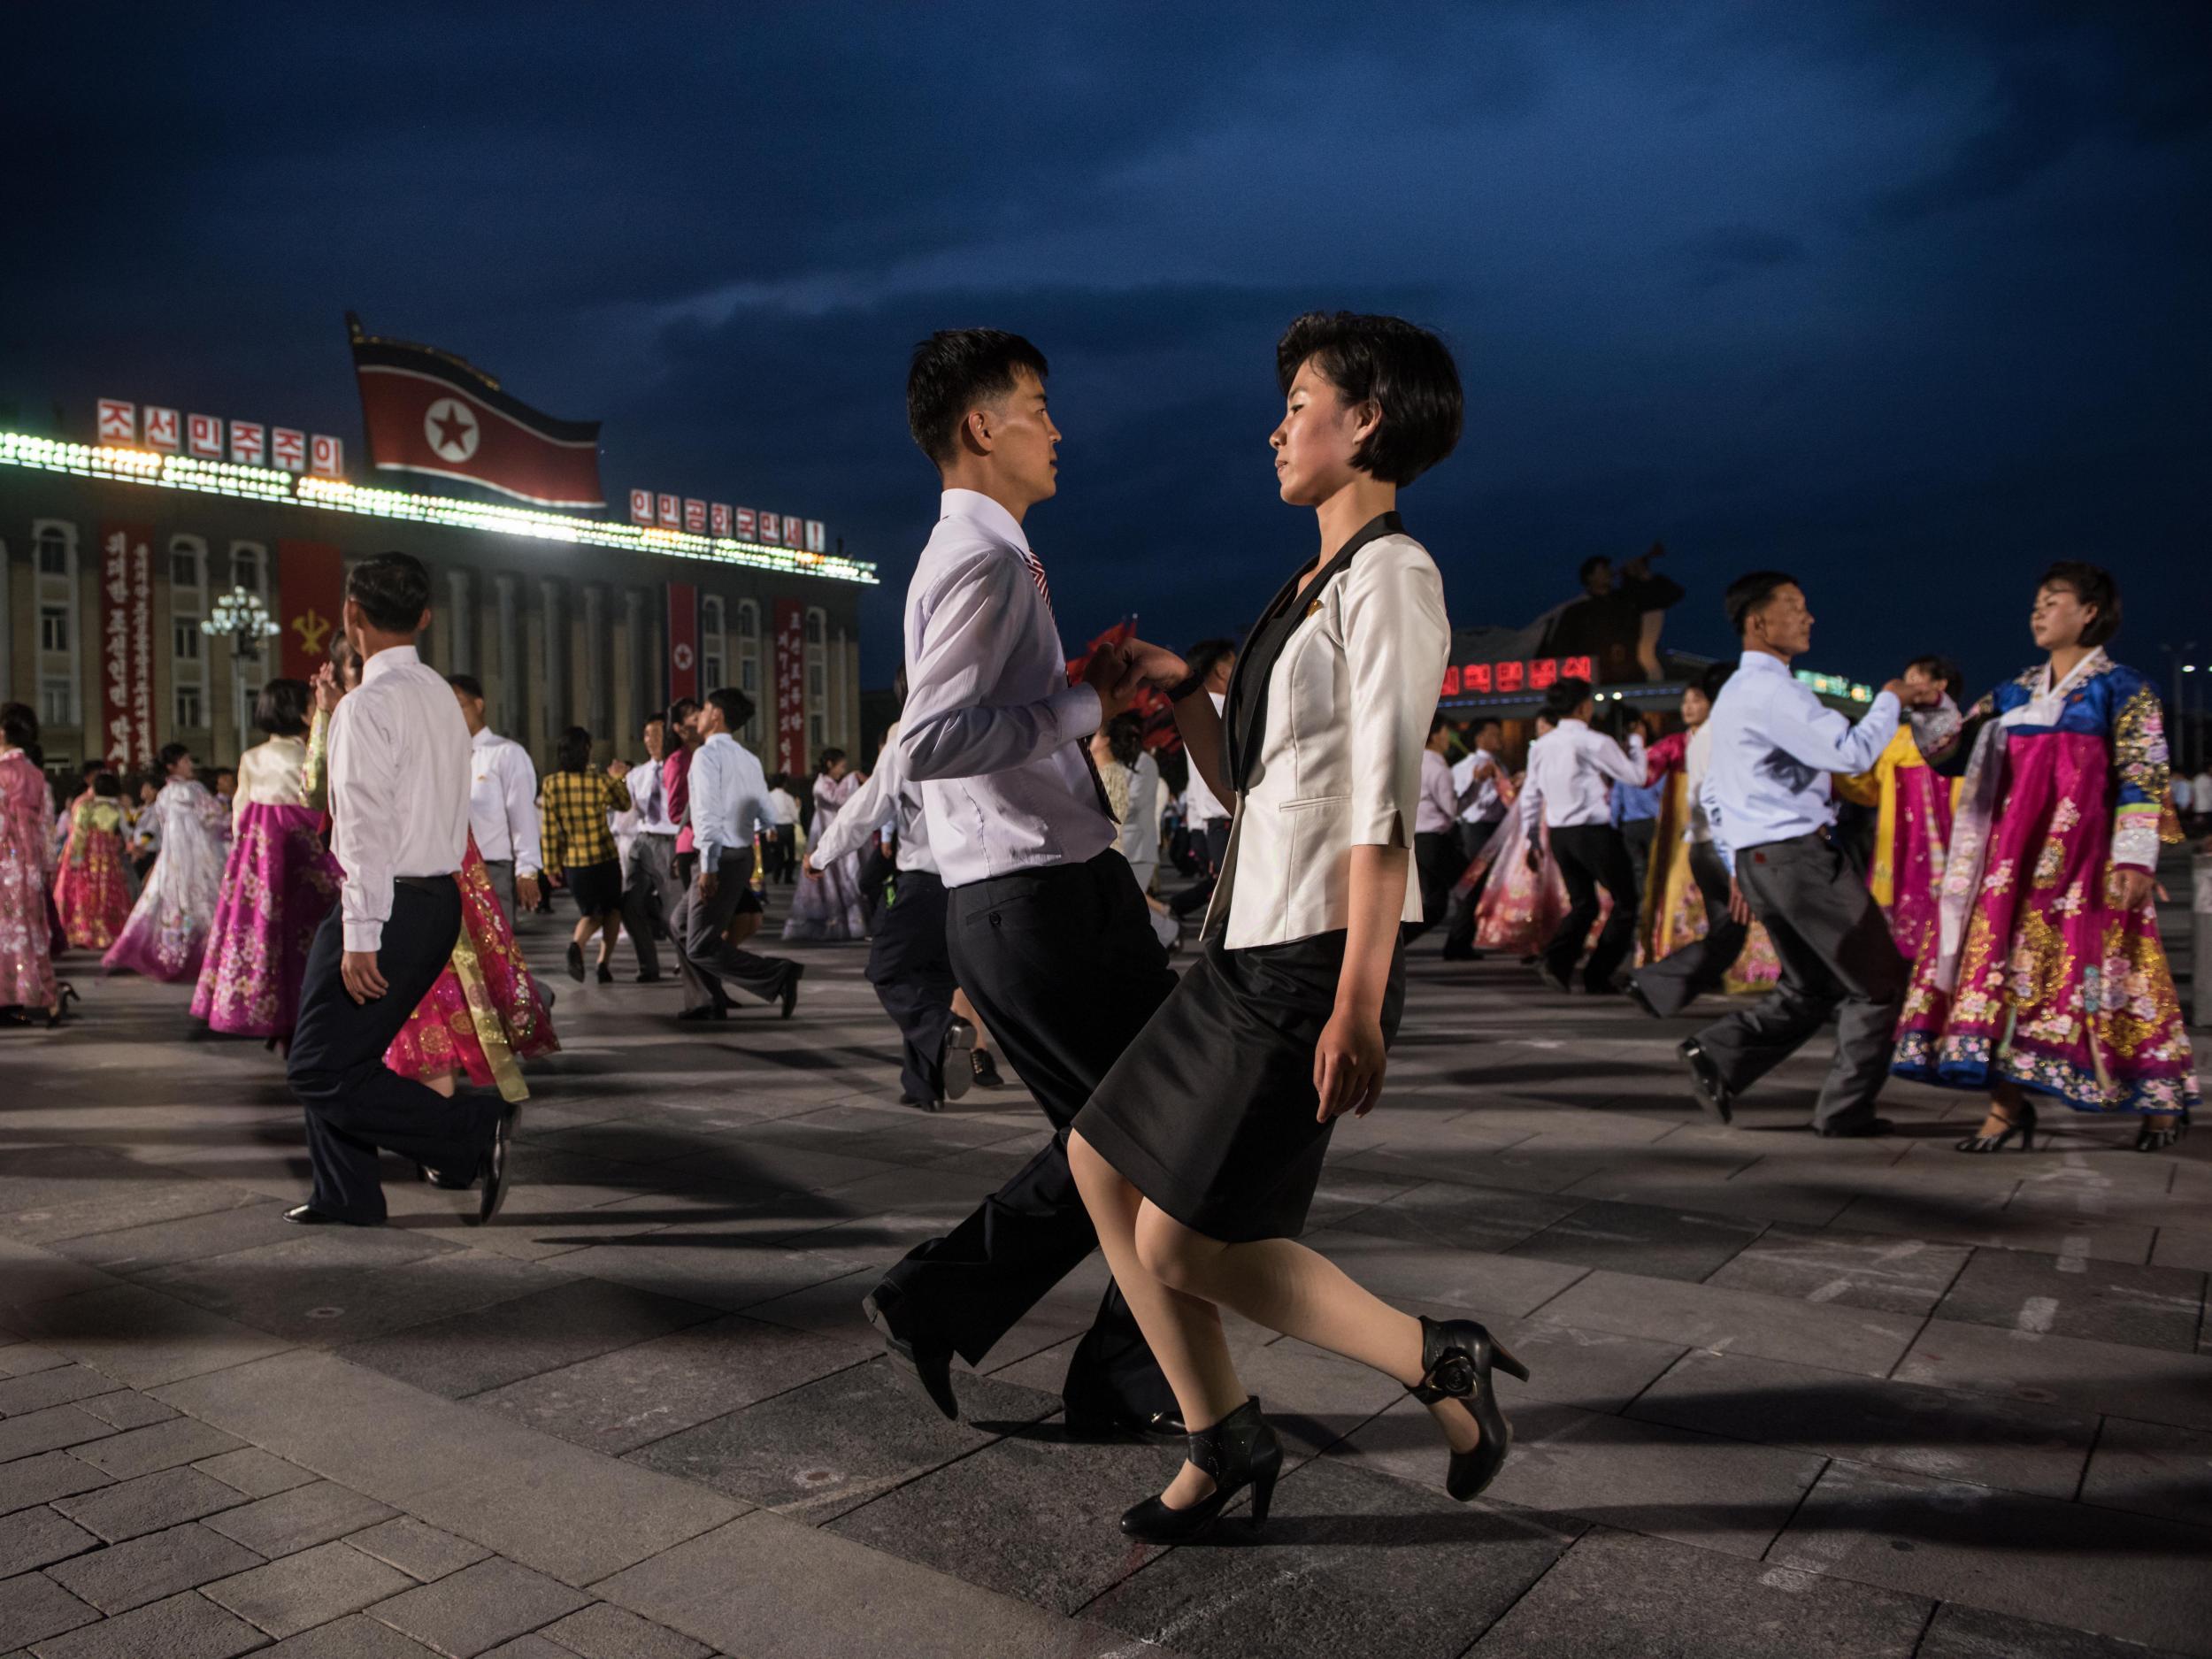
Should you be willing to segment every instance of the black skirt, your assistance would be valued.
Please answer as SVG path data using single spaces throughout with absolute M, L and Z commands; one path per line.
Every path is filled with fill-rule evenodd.
M 610 861 L 568 867 L 564 876 L 570 895 L 583 915 L 596 917 L 620 909 L 622 888 L 621 868 L 618 862 Z
M 1072 1126 L 1161 1210 L 1201 1234 L 1227 1243 L 1299 1235 L 1316 1190 L 1333 1126 L 1317 1121 L 1319 1101 L 1311 1073 L 1317 1040 L 1333 1011 L 1348 934 L 1340 930 L 1282 945 L 1230 950 L 1214 934 L 1200 958 L 1105 1077 Z M 1394 953 L 1381 1019 L 1386 1043 L 1394 1040 L 1404 1002 L 1402 945 Z

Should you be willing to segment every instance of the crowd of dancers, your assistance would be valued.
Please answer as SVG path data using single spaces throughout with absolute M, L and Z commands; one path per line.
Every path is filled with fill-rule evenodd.
M 106 965 L 193 983 L 197 1018 L 284 1048 L 313 1171 L 301 1225 L 381 1223 L 380 1150 L 498 1214 L 526 1062 L 557 1048 L 550 1008 L 516 948 L 511 919 L 564 887 L 577 907 L 567 972 L 607 979 L 623 932 L 653 981 L 663 933 L 677 951 L 683 1021 L 728 1018 L 741 992 L 793 1014 L 803 967 L 752 951 L 766 879 L 794 883 L 787 939 L 869 938 L 868 979 L 901 1033 L 905 1098 L 927 1110 L 995 1075 L 987 1038 L 1032 1093 L 1055 1133 L 970 1217 L 891 1265 L 863 1309 L 934 1409 L 958 1417 L 955 1358 L 974 1363 L 1094 1248 L 1113 1277 L 1062 1386 L 1071 1432 L 1180 1437 L 1187 1461 L 1120 1525 L 1152 1543 L 1199 1536 L 1243 1493 L 1264 1524 L 1283 1451 L 1224 1340 L 1220 1308 L 1389 1374 L 1434 1417 L 1456 1498 L 1483 1491 L 1511 1447 L 1490 1377 L 1527 1371 L 1481 1324 L 1402 1312 L 1299 1241 L 1336 1118 L 1380 1103 L 1411 944 L 1440 926 L 1444 957 L 1525 956 L 1554 994 L 1621 995 L 1663 1018 L 1712 992 L 1745 994 L 1680 1048 L 1695 1097 L 1724 1123 L 1758 1081 L 1834 1018 L 1837 1055 L 1811 1113 L 1822 1136 L 1886 1133 L 1874 1100 L 1891 1073 L 1986 1093 L 1989 1118 L 1962 1150 L 2032 1145 L 2035 1100 L 2139 1119 L 2138 1148 L 2162 1151 L 2185 1128 L 2199 1087 L 2152 902 L 2159 846 L 2178 837 L 2157 696 L 2109 653 L 2122 605 L 2107 572 L 2067 561 L 2038 580 L 2030 628 L 2044 660 L 1969 707 L 1941 658 L 1914 662 L 1854 722 L 1790 673 L 1814 625 L 1804 585 L 1778 570 L 1747 573 L 1725 595 L 1742 651 L 1683 694 L 1681 731 L 1599 730 L 1597 690 L 1572 679 L 1553 687 L 1524 766 L 1509 769 L 1494 722 L 1455 730 L 1436 711 L 1451 636 L 1437 565 L 1398 516 L 1398 493 L 1455 449 L 1463 416 L 1456 368 L 1436 336 L 1394 318 L 1315 313 L 1296 319 L 1277 346 L 1284 415 L 1267 439 L 1281 501 L 1313 513 L 1317 537 L 1244 636 L 1180 653 L 1132 637 L 1099 646 L 1071 672 L 1025 513 L 1058 489 L 1045 357 L 1020 336 L 979 328 L 933 334 L 909 365 L 909 423 L 942 489 L 905 602 L 903 709 L 870 776 L 825 756 L 802 860 L 799 800 L 736 739 L 755 712 L 743 692 L 717 687 L 645 723 L 642 761 L 594 765 L 592 734 L 570 729 L 546 778 L 488 724 L 482 687 L 420 661 L 431 578 L 403 551 L 364 559 L 347 575 L 343 641 L 315 682 L 273 681 L 227 808 L 173 745 L 150 808 L 159 852 L 134 900 L 132 831 L 117 779 L 96 768 L 65 810 L 59 854 L 30 710 L 0 710 L 0 1003 L 58 1020 L 57 945 L 102 949 Z M 1204 868 L 1200 946 L 1179 976 L 1179 920 L 1151 889 L 1177 839 Z M 1136 704 L 1168 705 L 1191 783 L 1170 815 Z M 1864 810 L 1867 856 L 1838 837 L 1839 798 Z

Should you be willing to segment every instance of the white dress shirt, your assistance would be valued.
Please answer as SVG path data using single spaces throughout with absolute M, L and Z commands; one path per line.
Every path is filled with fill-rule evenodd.
M 1419 796 L 1417 804 L 1415 833 L 1449 833 L 1461 810 L 1459 795 L 1454 783 L 1452 767 L 1436 749 L 1425 748 L 1422 753 Z
M 536 772 L 523 746 L 485 727 L 472 738 L 471 822 L 480 857 L 488 863 L 513 862 L 517 876 L 535 876 L 541 871 Z
M 1830 773 L 1854 774 L 1870 770 L 1897 729 L 1901 706 L 1893 693 L 1882 691 L 1856 725 L 1821 703 L 1812 688 L 1795 679 L 1783 661 L 1763 651 L 1745 651 L 1739 672 L 1723 687 L 1709 720 L 1711 750 L 1701 792 L 1714 843 L 1732 871 L 1737 852 L 1825 830 L 1835 818 Z
M 862 849 L 871 836 L 889 824 L 899 838 L 895 864 L 899 870 L 939 874 L 936 859 L 931 849 L 926 812 L 921 790 L 910 775 L 898 739 L 901 725 L 896 723 L 887 731 L 873 772 L 837 813 L 833 822 L 809 849 L 806 862 L 817 872 Z
M 414 646 L 382 649 L 366 660 L 358 688 L 342 697 L 331 718 L 329 735 L 329 808 L 333 821 L 333 850 L 344 871 L 341 898 L 344 946 L 350 951 L 375 951 L 391 911 L 394 878 L 448 876 L 462 868 L 470 831 L 470 736 L 453 692 L 442 675 L 421 663 Z
M 1157 763 L 1148 749 L 1141 752 L 1132 772 L 1126 811 L 1118 831 L 1117 848 L 1136 870 L 1147 877 L 1161 862 L 1160 796 L 1162 783 Z
M 1696 845 L 1712 841 L 1711 829 L 1702 799 L 1702 782 L 1709 768 L 1713 732 L 1709 718 L 1690 733 L 1685 749 L 1684 769 L 1687 825 L 1684 839 Z
M 624 780 L 631 791 L 634 833 L 673 836 L 678 827 L 669 815 L 664 762 L 649 759 L 632 767 Z
M 1451 765 L 1451 776 L 1455 791 L 1464 804 L 1460 816 L 1465 822 L 1477 825 L 1502 821 L 1506 807 L 1497 786 L 1501 770 L 1494 754 L 1479 747 Z M 1477 784 L 1477 770 L 1482 769 L 1480 780 Z M 1469 793 L 1471 786 L 1475 786 L 1471 798 Z
M 1192 764 L 1183 797 L 1186 822 L 1199 826 L 1212 822 L 1225 821 L 1233 816 L 1231 809 L 1221 803 L 1206 782 L 1199 768 Z M 1217 715 L 1225 709 L 1225 695 L 1209 692 Z
M 795 826 L 799 818 L 799 807 L 796 797 L 787 789 L 780 786 L 771 791 L 769 798 L 772 824 L 778 827 Z
M 1087 862 L 1114 845 L 1118 826 L 1102 809 L 1082 743 L 1100 725 L 1100 703 L 1092 688 L 1067 684 L 1067 658 L 1020 526 L 1001 504 L 975 491 L 943 491 L 941 519 L 920 556 L 906 601 L 904 637 L 910 686 L 900 741 L 910 776 L 919 782 L 942 879 L 950 888 L 1025 870 Z
M 1616 740 L 1594 731 L 1581 719 L 1569 718 L 1559 722 L 1554 731 L 1534 740 L 1529 754 L 1526 777 L 1518 803 L 1522 829 L 1533 841 L 1540 823 L 1555 829 L 1611 823 L 1611 782 L 1619 781 L 1640 787 L 1646 782 L 1647 768 L 1640 753 L 1624 750 Z
M 701 871 L 714 872 L 722 857 L 741 851 L 750 853 L 756 826 L 772 822 L 765 777 L 759 760 L 726 731 L 710 735 L 693 754 L 688 769 L 689 816 Z

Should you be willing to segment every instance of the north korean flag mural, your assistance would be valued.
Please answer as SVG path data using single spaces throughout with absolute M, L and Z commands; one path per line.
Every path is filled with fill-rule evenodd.
M 599 423 L 561 420 L 532 408 L 501 389 L 498 381 L 457 357 L 433 348 L 366 335 L 357 318 L 348 317 L 371 463 L 379 470 L 418 472 L 465 480 L 533 504 L 595 508 L 604 504 L 597 465 Z

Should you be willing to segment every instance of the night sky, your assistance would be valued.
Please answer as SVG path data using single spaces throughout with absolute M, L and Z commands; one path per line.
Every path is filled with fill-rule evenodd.
M 487 6 L 19 8 L 12 16 L 0 314 L 0 418 L 44 427 L 57 402 L 81 434 L 100 395 L 359 435 L 342 316 L 468 356 L 543 410 L 605 422 L 602 478 L 617 504 L 634 484 L 818 517 L 885 576 L 864 607 L 865 680 L 888 681 L 906 575 L 934 517 L 934 480 L 903 431 L 906 353 L 932 327 L 987 323 L 1027 333 L 1051 357 L 1062 491 L 1028 520 L 1071 642 L 1133 610 L 1155 638 L 1236 633 L 1315 540 L 1311 518 L 1277 502 L 1264 441 L 1279 412 L 1272 342 L 1302 309 L 1393 310 L 1440 328 L 1454 346 L 1471 400 L 1461 449 L 1401 503 L 1444 569 L 1455 623 L 1519 623 L 1571 593 L 1578 560 L 1663 541 L 1686 588 L 1669 643 L 1721 650 L 1720 587 L 1739 570 L 1775 564 L 1803 575 L 1821 623 L 1808 664 L 1878 680 L 1919 649 L 1959 655 L 1977 688 L 2032 659 L 2024 618 L 2039 561 L 2083 555 L 2119 573 L 2130 618 L 2116 651 L 2169 684 L 2162 644 L 2212 641 L 2206 577 L 2212 212 L 2212 5 L 1570 4 L 1445 6 Z

